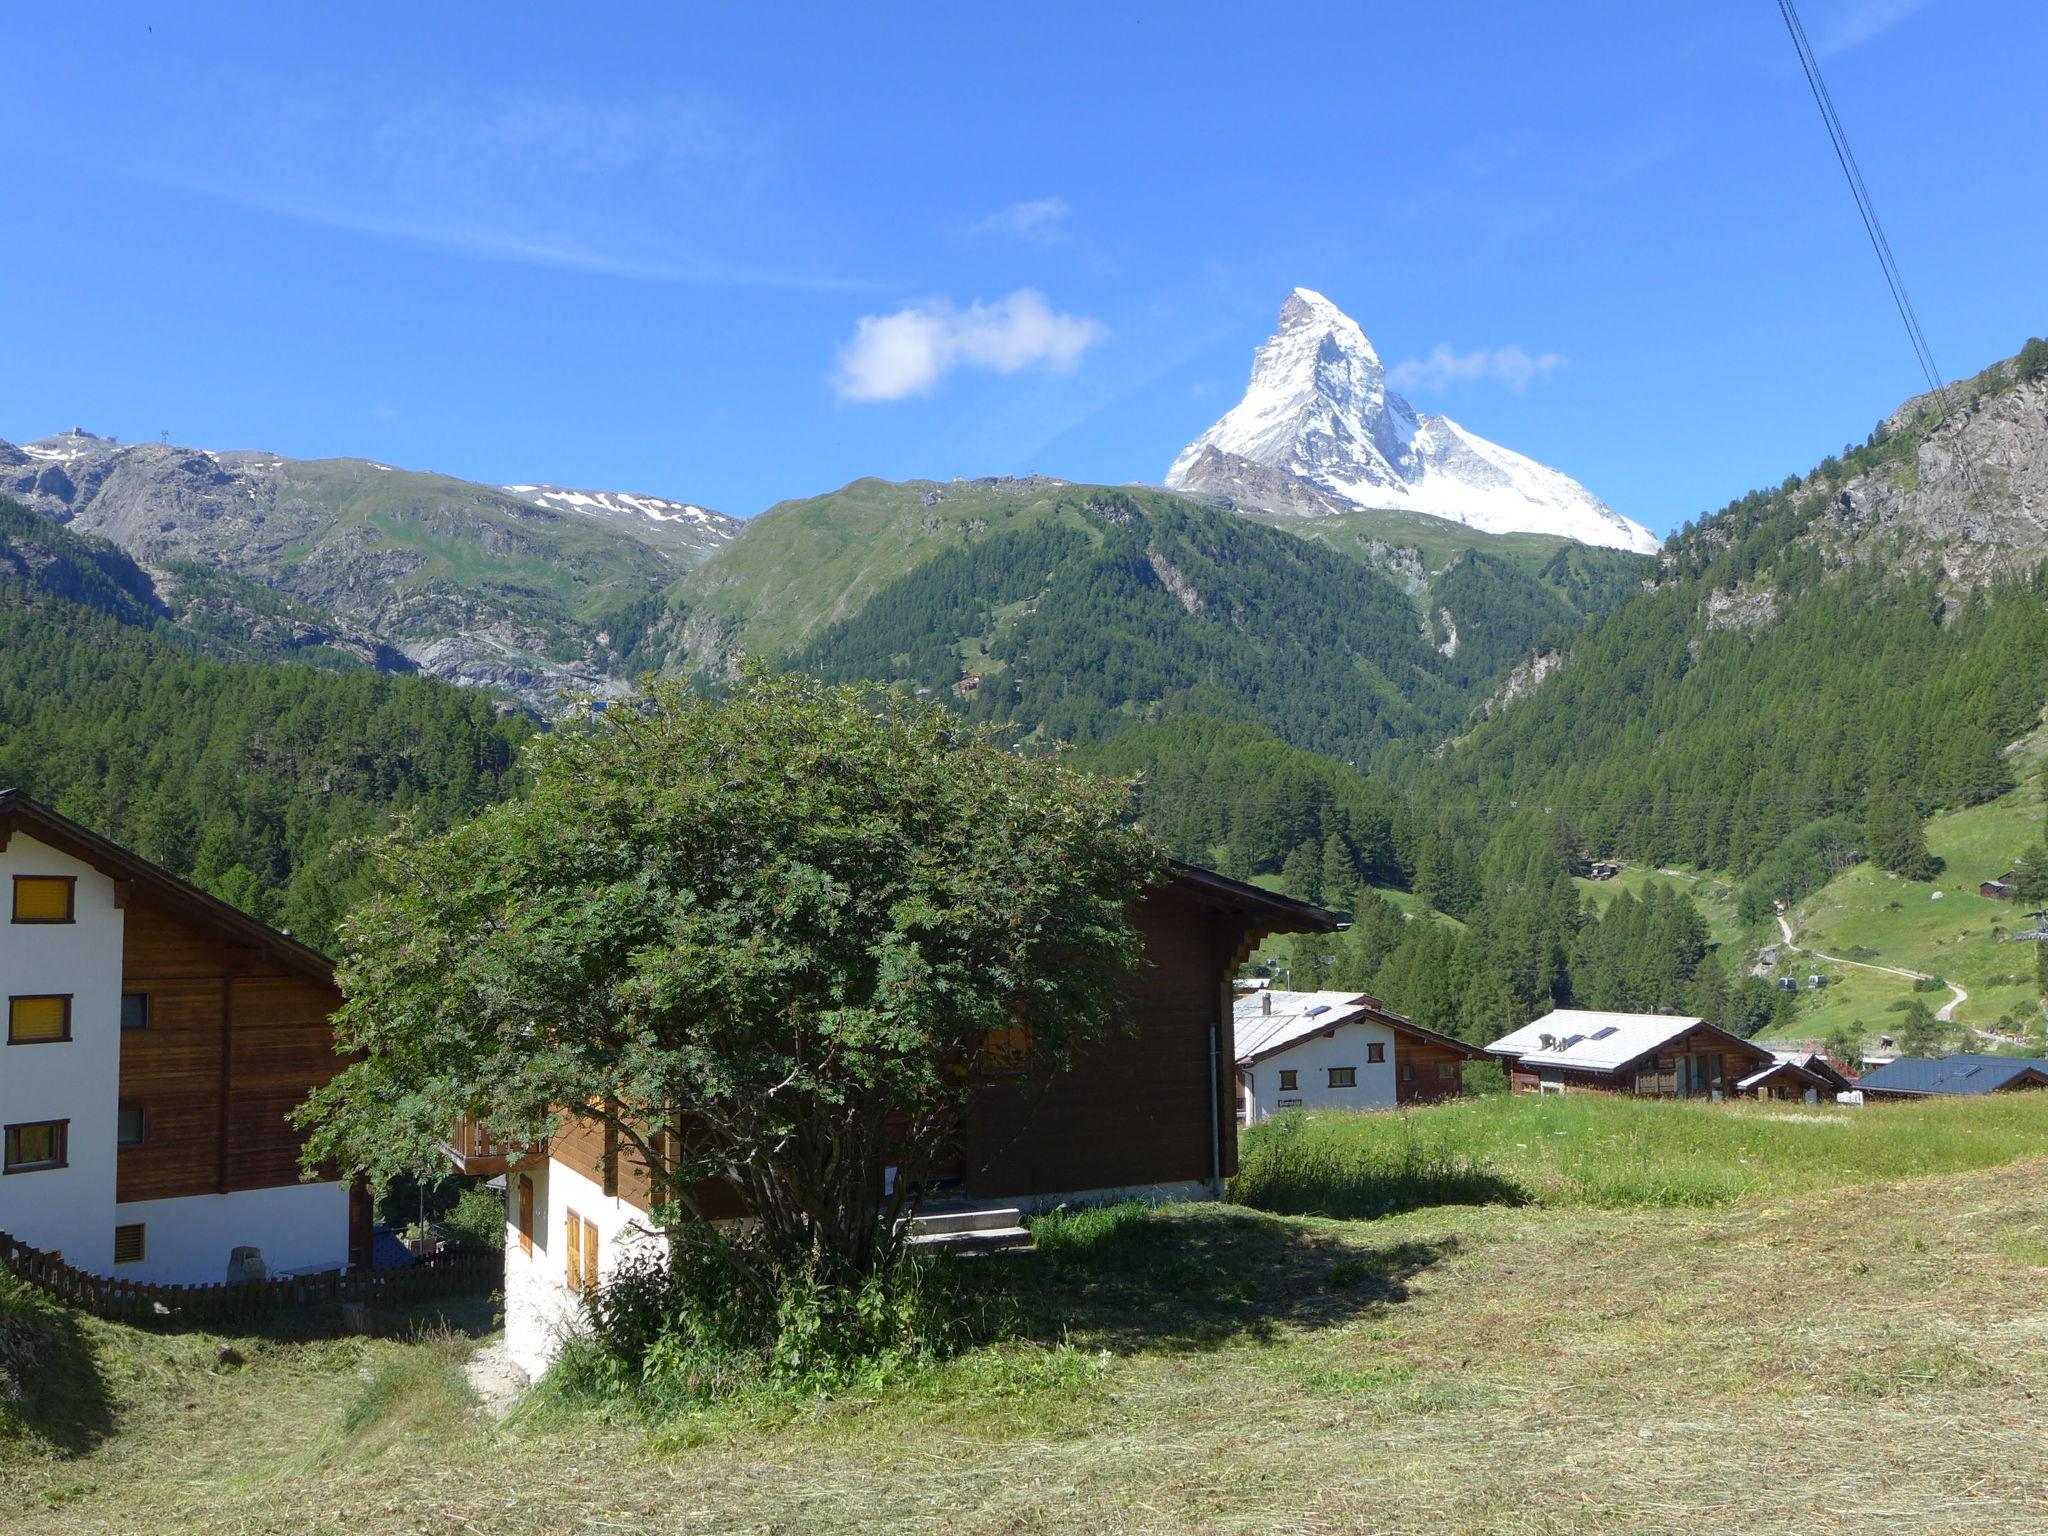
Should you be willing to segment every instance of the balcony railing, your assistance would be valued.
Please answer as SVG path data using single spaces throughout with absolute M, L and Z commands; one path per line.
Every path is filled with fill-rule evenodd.
M 525 1156 L 527 1148 L 494 1132 L 475 1120 L 464 1119 L 456 1122 L 442 1144 L 457 1172 L 465 1174 L 496 1174 L 506 1172 L 512 1164 Z

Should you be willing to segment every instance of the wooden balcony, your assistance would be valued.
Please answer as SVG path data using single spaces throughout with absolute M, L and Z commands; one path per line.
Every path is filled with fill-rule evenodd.
M 504 1173 L 527 1154 L 528 1149 L 499 1136 L 474 1120 L 464 1119 L 456 1123 L 441 1144 L 456 1172 L 467 1175 L 495 1175 Z

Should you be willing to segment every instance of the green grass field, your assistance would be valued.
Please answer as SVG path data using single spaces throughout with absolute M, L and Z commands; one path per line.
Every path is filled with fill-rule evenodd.
M 1331 1113 L 1286 1115 L 1246 1131 L 1231 1199 L 1279 1213 L 1358 1217 L 1451 1202 L 1535 1204 L 1558 1208 L 1709 1207 L 1833 1186 L 1992 1167 L 2035 1153 L 2048 1135 L 2048 1098 L 2026 1095 L 1862 1109 L 1765 1103 L 1674 1102 L 1582 1095 L 1494 1095 L 1416 1110 L 1368 1114 Z
M 1224 1204 L 1054 1222 L 1042 1251 L 989 1274 L 1029 1303 L 1023 1334 L 906 1377 L 825 1397 L 761 1396 L 651 1422 L 539 1399 L 496 1427 L 476 1413 L 458 1369 L 487 1306 L 403 1340 L 156 1333 L 76 1319 L 0 1286 L 0 1308 L 57 1320 L 72 1410 L 27 1425 L 1 1408 L 0 1526 L 56 1536 L 167 1531 L 275 1536 L 550 1536 L 668 1532 L 1170 1533 L 1355 1532 L 1493 1536 L 1712 1531 L 1717 1536 L 2018 1536 L 2048 1528 L 2048 1463 L 2038 1405 L 2048 1390 L 2048 1193 L 2048 1094 L 2027 1099 L 1784 1119 L 1703 1106 L 1546 1102 L 1555 1126 L 1512 1104 L 1430 1110 L 1452 1142 L 1519 1170 L 1517 1142 L 1548 1129 L 1567 1133 L 1520 1173 L 1548 1204 L 1432 1204 L 1373 1222 L 1281 1216 Z M 1613 1171 L 1636 1153 L 1734 1162 L 1734 1187 L 1706 1206 L 1637 1180 L 1619 1208 L 1566 1175 L 1573 1144 Z M 1343 1138 L 1408 1135 L 1382 1115 Z M 247 1363 L 219 1364 L 222 1341 Z

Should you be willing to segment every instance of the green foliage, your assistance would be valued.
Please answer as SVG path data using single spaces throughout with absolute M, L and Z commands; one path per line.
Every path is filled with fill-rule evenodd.
M 889 1381 L 950 1355 L 987 1331 L 988 1312 L 976 1306 L 945 1256 L 902 1252 L 850 1285 L 808 1273 L 787 1278 L 773 1307 L 765 1309 L 724 1250 L 705 1243 L 685 1243 L 672 1256 L 648 1246 L 623 1258 L 603 1287 L 586 1298 L 589 1337 L 571 1342 L 553 1369 L 551 1383 L 558 1393 L 658 1416 L 747 1391 L 816 1391 Z M 772 1266 L 775 1256 L 761 1252 L 755 1261 Z
M 2048 341 L 2038 337 L 2029 339 L 2016 358 L 2016 373 L 2019 378 L 2030 381 L 2048 378 Z
M 505 1244 L 507 1220 L 505 1198 L 501 1193 L 480 1185 L 471 1185 L 461 1191 L 454 1206 L 442 1220 L 442 1225 L 459 1246 L 487 1249 L 502 1250 Z
M 1758 866 L 1741 887 L 1737 910 L 1745 923 L 1767 922 L 1778 902 L 1789 907 L 1861 859 L 1862 831 L 1850 817 L 1833 816 L 1805 825 L 1788 834 Z
M 991 1037 L 1028 1042 L 1022 1069 L 1043 1079 L 1118 1020 L 1126 975 L 1143 953 L 1130 908 L 1161 868 L 1155 844 L 1126 825 L 1127 786 L 1006 751 L 944 710 L 896 695 L 755 673 L 716 703 L 675 684 L 532 743 L 528 792 L 437 838 L 395 837 L 381 847 L 385 889 L 347 923 L 337 1041 L 362 1058 L 313 1096 L 301 1119 L 314 1128 L 306 1157 L 382 1175 L 419 1164 L 450 1121 L 469 1116 L 519 1141 L 541 1141 L 572 1116 L 603 1123 L 648 1175 L 671 1243 L 706 1242 L 722 1254 L 765 1313 L 808 1287 L 859 1286 L 888 1270 L 902 1235 L 896 1219 L 917 1180 L 943 1161 L 983 1075 L 1019 1064 L 984 1051 Z M 754 1218 L 744 1241 L 704 1220 L 706 1191 L 733 1191 Z M 885 1164 L 903 1173 L 884 1198 Z
M 1941 873 L 1943 865 L 1927 848 L 1923 820 L 1909 799 L 1894 786 L 1885 786 L 1872 793 L 1866 817 L 1866 832 L 1869 856 L 1878 867 L 1915 881 L 1931 881 Z
M 1395 824 L 1408 818 L 1392 792 L 1325 756 L 1289 746 L 1257 726 L 1185 716 L 1156 725 L 1136 728 L 1076 752 L 1074 762 L 1091 770 L 1137 779 L 1137 806 L 1142 821 L 1177 857 L 1246 874 L 1276 872 L 1295 847 L 1339 838 L 1364 877 L 1383 884 L 1405 884 L 1408 876 L 1395 842 Z

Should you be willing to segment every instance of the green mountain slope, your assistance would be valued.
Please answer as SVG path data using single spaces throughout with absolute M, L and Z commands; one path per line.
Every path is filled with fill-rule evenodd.
M 2048 529 L 2026 510 L 2048 483 L 2048 354 L 2037 369 L 2006 363 L 1955 389 L 1944 416 L 1915 404 L 1875 431 L 1867 444 L 1773 490 L 1748 495 L 1673 541 L 1652 588 L 1586 627 L 1545 683 L 1480 725 L 1439 762 L 1411 762 L 1408 781 L 1440 793 L 1565 807 L 1596 850 L 1651 862 L 1749 871 L 1798 828 L 1836 811 L 1859 816 L 1873 787 L 1897 786 L 1924 810 L 1973 804 L 2002 792 L 2011 780 L 2001 748 L 2033 727 L 2048 692 Z
M 1560 541 L 1461 532 L 1455 541 L 1373 552 L 1301 536 L 1302 520 L 1273 524 L 1149 489 L 1088 487 L 1038 478 L 947 483 L 862 481 L 830 495 L 774 507 L 679 585 L 673 610 L 648 628 L 632 658 L 640 665 L 716 668 L 748 653 L 841 677 L 885 678 L 945 692 L 970 716 L 1016 723 L 1067 740 L 1091 740 L 1158 715 L 1196 713 L 1258 722 L 1294 743 L 1358 760 L 1392 738 L 1441 736 L 1463 719 L 1479 689 L 1541 640 L 1556 640 L 1607 604 L 1645 562 L 1606 551 L 1567 552 Z
M 430 828 L 464 817 L 504 793 L 516 777 L 516 746 L 529 729 L 520 718 L 502 716 L 488 695 L 431 680 L 261 662 L 225 662 L 200 653 L 206 644 L 143 608 L 136 593 L 92 591 L 84 603 L 6 576 L 8 540 L 0 534 L 0 786 L 19 788 L 240 906 L 322 947 L 332 942 L 335 922 L 361 889 L 354 840 L 386 829 L 401 811 Z M 55 528 L 61 543 L 83 543 Z

